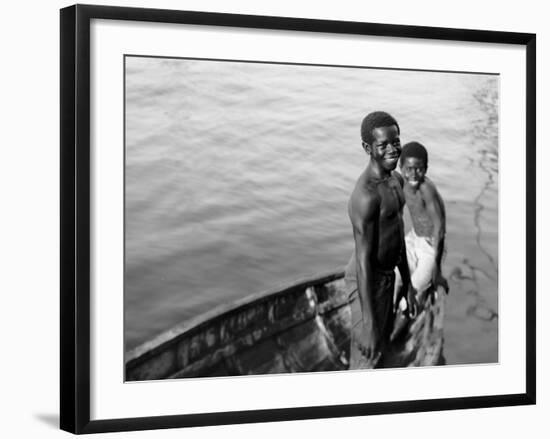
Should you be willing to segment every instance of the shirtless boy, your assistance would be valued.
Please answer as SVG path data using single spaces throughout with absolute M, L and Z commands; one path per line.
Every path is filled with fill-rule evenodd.
M 448 292 L 448 284 L 441 272 L 441 261 L 443 256 L 446 222 L 445 207 L 442 199 L 438 192 L 434 183 L 426 177 L 428 166 L 428 154 L 426 148 L 418 142 L 409 142 L 403 148 L 400 160 L 400 169 L 405 181 L 403 189 L 407 206 L 409 210 L 413 226 L 405 238 L 409 268 L 411 275 L 410 281 L 419 294 L 418 301 L 423 304 L 429 286 L 433 284 L 435 292 L 440 285 Z
M 355 251 L 346 268 L 346 284 L 350 297 L 350 304 L 352 312 L 352 328 L 350 352 L 350 369 L 358 369 L 383 365 L 383 354 L 388 345 L 394 322 L 394 311 L 393 300 L 395 275 L 394 270 L 398 266 L 403 283 L 399 300 L 406 295 L 409 310 L 416 312 L 416 292 L 410 288 L 410 278 L 405 249 L 402 214 L 402 209 L 405 201 L 402 188 L 403 182 L 402 177 L 395 171 L 401 152 L 399 125 L 391 115 L 378 111 L 366 115 L 361 126 L 362 147 L 370 157 L 369 163 L 359 178 L 349 200 L 348 209 L 355 241 Z

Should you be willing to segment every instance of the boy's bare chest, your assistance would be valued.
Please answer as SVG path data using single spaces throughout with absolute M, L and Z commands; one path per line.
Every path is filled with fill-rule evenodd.
M 390 219 L 398 216 L 402 210 L 405 200 L 402 189 L 398 181 L 394 179 L 392 179 L 384 184 L 379 185 L 378 190 L 381 199 L 380 212 L 380 219 Z
M 404 192 L 406 203 L 409 210 L 414 211 L 419 213 L 426 210 L 426 204 L 424 199 L 420 191 L 421 190 L 413 191 L 409 189 L 405 189 Z

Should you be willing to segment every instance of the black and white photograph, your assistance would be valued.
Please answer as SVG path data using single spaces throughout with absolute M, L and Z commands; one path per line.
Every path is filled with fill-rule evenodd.
M 129 54 L 124 57 L 124 336 L 125 380 L 130 381 L 414 367 L 499 363 L 499 96 L 500 78 L 498 73 L 393 69 L 382 66 L 317 65 L 234 60 L 163 57 Z

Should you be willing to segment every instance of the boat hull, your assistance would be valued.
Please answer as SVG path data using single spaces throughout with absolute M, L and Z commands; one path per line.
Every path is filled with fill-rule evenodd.
M 190 322 L 177 326 L 126 354 L 126 381 L 133 381 L 201 377 L 345 370 L 349 368 L 349 354 L 351 313 L 342 270 L 322 275 L 316 276 L 249 297 L 228 306 L 220 307 Z M 434 303 L 428 302 L 414 321 L 405 321 L 403 316 L 397 316 L 391 351 L 384 362 L 387 367 L 400 367 L 436 365 L 443 363 L 443 330 L 444 294 L 438 294 Z

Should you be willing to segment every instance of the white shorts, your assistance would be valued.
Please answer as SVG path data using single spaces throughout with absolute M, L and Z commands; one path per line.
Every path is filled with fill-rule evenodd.
M 411 276 L 411 284 L 419 294 L 429 288 L 431 284 L 434 271 L 436 267 L 436 249 L 431 245 L 430 238 L 417 236 L 413 227 L 406 236 L 405 241 L 407 258 L 409 269 Z M 396 291 L 402 284 L 401 276 L 397 267 L 396 270 Z

